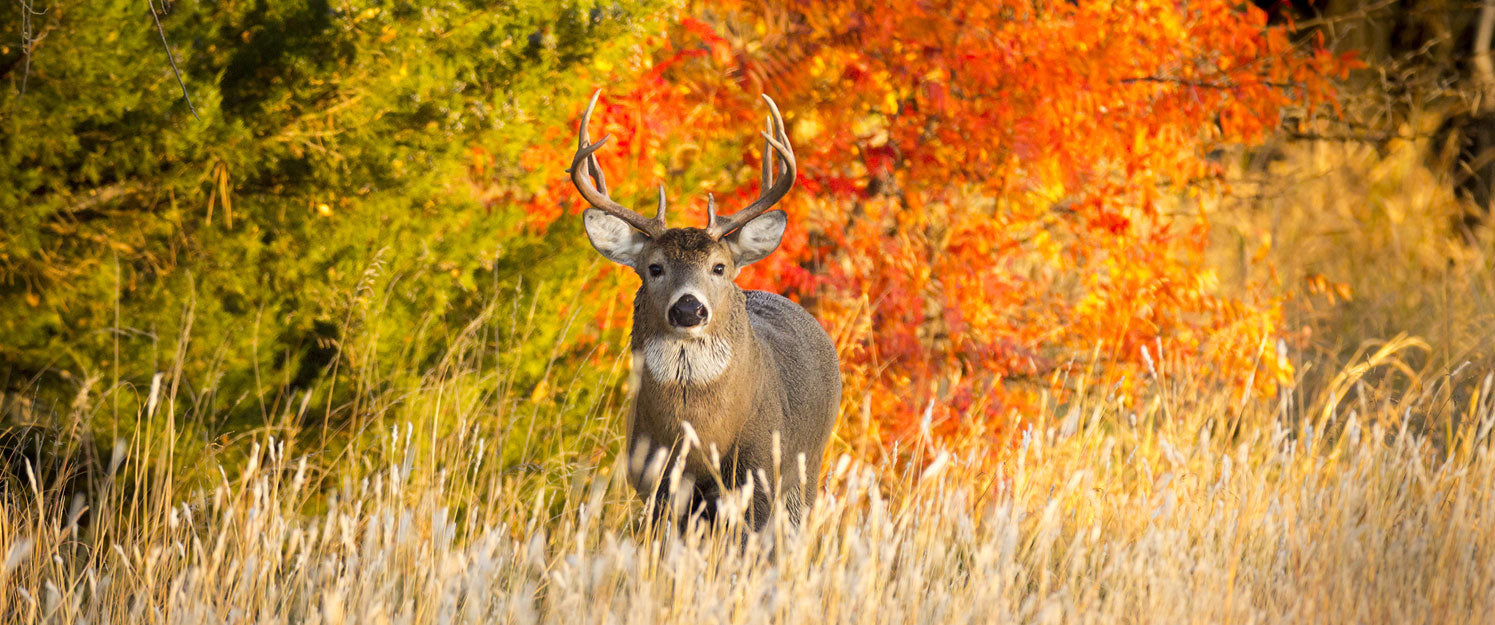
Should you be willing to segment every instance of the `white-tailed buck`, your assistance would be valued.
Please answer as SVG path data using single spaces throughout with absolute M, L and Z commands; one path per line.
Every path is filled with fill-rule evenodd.
M 591 144 L 586 128 L 598 96 L 594 94 L 580 123 L 577 149 L 569 171 L 576 188 L 592 207 L 583 213 L 584 226 L 591 243 L 604 257 L 633 269 L 643 281 L 635 296 L 631 345 L 637 382 L 628 435 L 629 478 L 642 497 L 655 499 L 659 513 L 670 514 L 664 474 L 679 470 L 689 494 L 687 515 L 693 511 L 714 519 L 723 489 L 752 489 L 750 519 L 755 528 L 763 527 L 778 496 L 796 523 L 816 495 L 821 458 L 836 416 L 841 394 L 841 379 L 836 351 L 827 333 L 802 307 L 775 293 L 742 290 L 733 281 L 742 267 L 762 259 L 777 248 L 788 222 L 785 212 L 771 209 L 795 183 L 795 158 L 778 108 L 765 94 L 770 111 L 765 140 L 760 197 L 733 215 L 717 216 L 713 200 L 708 198 L 706 228 L 666 228 L 664 188 L 661 184 L 657 216 L 650 220 L 610 199 L 596 153 L 608 137 Z

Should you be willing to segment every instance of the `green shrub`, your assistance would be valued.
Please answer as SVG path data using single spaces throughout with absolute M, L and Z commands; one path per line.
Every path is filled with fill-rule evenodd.
M 660 0 L 585 1 L 521 0 L 498 5 L 450 0 L 410 5 L 338 2 L 286 3 L 181 0 L 155 9 L 190 97 L 190 110 L 146 2 L 61 0 L 32 18 L 29 67 L 19 46 L 0 48 L 0 305 L 0 384 L 38 414 L 61 414 L 60 407 L 112 393 L 109 410 L 133 415 L 157 371 L 192 402 L 173 413 L 204 421 L 205 436 L 259 423 L 311 390 L 331 407 L 401 382 L 438 363 L 457 334 L 486 308 L 502 309 L 529 284 L 574 288 L 592 256 L 573 225 L 538 234 L 525 230 L 518 209 L 484 200 L 480 187 L 535 188 L 561 165 L 530 172 L 518 164 L 525 146 L 568 139 L 541 135 L 561 121 L 591 86 L 574 74 L 579 66 L 616 62 L 635 53 L 666 7 Z M 510 363 L 522 369 L 514 378 L 537 384 L 568 319 L 567 298 L 531 296 L 533 335 Z M 0 24 L 21 24 L 22 3 L 0 7 Z M 513 316 L 495 313 L 493 335 L 502 335 Z M 492 166 L 473 167 L 477 147 L 492 156 Z

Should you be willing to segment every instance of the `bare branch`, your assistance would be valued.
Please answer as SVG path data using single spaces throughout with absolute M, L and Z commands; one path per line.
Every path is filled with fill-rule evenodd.
M 199 122 L 201 119 L 191 101 L 188 91 L 176 62 L 162 25 L 159 18 L 159 15 L 154 5 L 154 0 L 147 0 L 148 5 L 175 76 L 183 93 L 183 97 L 187 104 L 189 110 Z
M 46 10 L 39 11 L 35 10 L 34 0 L 19 0 L 21 16 L 21 45 L 23 68 L 22 78 L 18 96 L 24 96 L 28 82 L 30 65 L 34 48 L 41 38 L 36 34 L 33 19 L 37 16 L 45 15 Z
M 1472 52 L 1472 62 L 1476 75 L 1476 80 L 1480 85 L 1483 98 L 1482 107 L 1488 109 L 1495 98 L 1495 65 L 1492 61 L 1490 52 L 1492 36 L 1495 32 L 1495 0 L 1484 0 L 1481 10 Z
M 1240 88 L 1245 85 L 1232 82 L 1215 82 L 1177 78 L 1164 76 L 1142 76 L 1119 79 L 1120 84 L 1148 83 L 1169 84 L 1187 87 L 1216 90 L 1232 90 Z M 1270 87 L 1286 89 L 1302 87 L 1302 84 L 1264 81 L 1257 84 L 1265 85 Z
M 117 183 L 88 191 L 86 196 L 63 209 L 68 215 L 88 211 L 102 204 L 124 197 L 134 195 L 142 190 L 141 185 L 130 183 Z

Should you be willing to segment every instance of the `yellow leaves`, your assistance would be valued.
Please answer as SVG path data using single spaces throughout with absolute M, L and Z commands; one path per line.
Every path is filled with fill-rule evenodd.
M 1108 308 L 1107 303 L 1100 294 L 1094 291 L 1090 291 L 1081 296 L 1073 309 L 1077 316 L 1088 318 L 1099 316 L 1100 313 Z
M 1056 204 L 1062 201 L 1068 194 L 1066 180 L 1068 176 L 1062 163 L 1055 159 L 1046 159 L 1029 164 L 1029 174 L 1030 186 L 1033 190 L 1035 195 L 1050 204 Z
M 851 130 L 854 135 L 862 139 L 871 147 L 878 147 L 886 144 L 889 138 L 888 129 L 888 120 L 882 115 L 870 114 L 857 117 L 852 121 Z
M 656 177 L 662 177 L 661 171 L 671 170 L 680 171 L 686 170 L 694 164 L 700 156 L 702 149 L 699 143 L 686 142 L 678 145 L 669 153 L 668 164 L 668 170 L 662 165 L 655 166 Z
M 819 116 L 811 109 L 796 117 L 795 122 L 790 129 L 791 139 L 798 144 L 808 143 L 820 136 L 824 129 Z
M 1259 263 L 1266 259 L 1273 246 L 1273 238 L 1270 231 L 1265 231 L 1261 233 L 1261 241 L 1257 248 L 1251 257 L 1252 263 Z
M 824 55 L 817 54 L 811 58 L 806 71 L 813 78 L 817 79 L 823 77 L 827 70 L 828 66 Z
M 1141 155 L 1148 152 L 1149 140 L 1149 128 L 1139 125 L 1133 132 L 1131 151 L 1132 155 Z
M 550 390 L 549 379 L 547 378 L 543 378 L 530 393 L 530 402 L 540 402 L 546 398 Z
M 333 210 L 327 203 L 320 203 L 316 205 L 315 210 L 318 215 L 322 217 L 331 217 Z
M 381 34 L 378 40 L 379 43 L 386 44 L 394 40 L 398 35 L 397 31 L 390 25 L 385 25 L 381 30 Z
M 1274 386 L 1265 389 L 1267 397 L 1275 396 L 1276 387 L 1291 387 L 1294 381 L 1296 370 L 1284 351 L 1273 350 L 1273 355 L 1267 362 L 1271 365 L 1270 370 L 1274 373 L 1273 378 Z
M 232 187 L 227 164 L 220 161 L 214 165 L 210 173 L 212 187 L 208 199 L 204 225 L 211 225 L 215 206 L 221 202 L 224 208 L 226 227 L 232 229 L 233 225 L 232 204 Z
M 460 288 L 469 293 L 477 291 L 477 284 L 471 272 L 461 272 L 453 269 L 453 276 L 456 280 Z
M 1197 286 L 1198 290 L 1207 292 L 1216 290 L 1220 285 L 1218 273 L 1215 269 L 1206 269 L 1198 272 L 1197 281 Z
M 897 92 L 889 91 L 884 94 L 882 105 L 882 110 L 885 114 L 892 115 L 898 113 L 900 99 Z
M 354 22 L 356 23 L 372 19 L 380 14 L 381 10 L 379 7 L 370 7 L 361 12 L 355 17 Z
M 1058 260 L 1062 251 L 1062 247 L 1053 237 L 1048 230 L 1040 230 L 1034 237 L 1030 244 L 1044 259 L 1051 263 Z
M 1348 283 L 1332 281 L 1320 274 L 1311 274 L 1303 279 L 1310 294 L 1325 295 L 1333 305 L 1336 298 L 1346 301 L 1351 299 L 1352 291 Z
M 1187 33 L 1179 16 L 1178 11 L 1187 10 L 1183 8 L 1174 8 L 1182 5 L 1172 5 L 1158 11 L 1157 22 L 1162 34 L 1170 39 L 1181 39 L 1187 37 Z

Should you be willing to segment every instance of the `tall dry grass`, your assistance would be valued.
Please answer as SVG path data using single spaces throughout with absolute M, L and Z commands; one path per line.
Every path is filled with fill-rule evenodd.
M 1247 402 L 1175 377 L 1137 404 L 1092 399 L 1037 415 L 1019 447 L 997 465 L 979 468 L 947 455 L 889 482 L 901 467 L 867 467 L 844 457 L 830 461 L 823 498 L 800 529 L 776 523 L 758 536 L 731 529 L 649 527 L 616 462 L 549 464 L 543 477 L 490 463 L 483 425 L 459 414 L 449 433 L 421 440 L 413 426 L 387 430 L 377 445 L 345 451 L 372 469 L 318 482 L 310 460 L 267 438 L 242 471 L 193 489 L 160 466 L 129 460 L 170 454 L 170 433 L 159 430 L 116 449 L 98 484 L 69 498 L 36 481 L 7 491 L 0 512 L 0 612 L 9 622 L 106 623 L 650 623 L 1251 622 L 1458 623 L 1495 621 L 1495 377 L 1486 374 L 1476 394 L 1450 396 L 1438 384 L 1393 400 L 1348 393 L 1368 371 L 1394 366 L 1414 342 L 1406 340 L 1355 364 L 1315 401 Z M 1437 445 L 1406 418 L 1441 402 L 1454 405 L 1447 439 Z M 454 393 L 451 379 L 434 381 L 428 392 Z M 132 469 L 140 487 L 122 487 Z
M 178 409 L 192 404 L 162 383 L 145 392 L 126 439 L 87 463 L 91 481 L 60 479 L 70 468 L 24 466 L 0 491 L 0 620 L 21 623 L 752 623 L 1126 622 L 1131 623 L 1495 623 L 1495 378 L 1489 298 L 1495 275 L 1488 250 L 1451 241 L 1444 229 L 1457 206 L 1409 143 L 1368 151 L 1321 143 L 1289 145 L 1267 165 L 1247 163 L 1232 201 L 1209 207 L 1221 235 L 1216 257 L 1226 279 L 1255 280 L 1271 265 L 1290 301 L 1288 348 L 1295 351 L 1302 383 L 1274 398 L 1243 398 L 1188 371 L 1159 372 L 1139 401 L 1108 398 L 1104 388 L 1032 414 L 1017 449 L 979 461 L 943 454 L 904 466 L 868 466 L 844 456 L 828 458 L 823 495 L 801 528 L 774 523 L 760 535 L 726 527 L 656 527 L 622 478 L 620 404 L 610 392 L 627 367 L 549 362 L 541 386 L 567 389 L 562 404 L 541 403 L 515 384 L 513 359 L 538 353 L 522 323 L 511 334 L 526 349 L 494 354 L 482 318 L 473 322 L 474 349 L 460 348 L 396 397 L 370 395 L 358 419 L 324 448 L 305 443 L 306 400 L 279 402 L 249 454 L 215 456 L 198 432 L 178 431 Z M 1348 284 L 1349 299 L 1301 288 L 1315 276 Z M 557 443 L 563 414 L 592 419 L 592 426 Z
M 1414 359 L 1418 365 L 1451 370 L 1467 362 L 1480 367 L 1495 367 L 1495 231 L 1488 224 L 1471 232 L 1464 231 L 1464 216 L 1481 211 L 1455 195 L 1447 164 L 1434 157 L 1442 148 L 1432 144 L 1441 115 L 1421 111 L 1385 133 L 1324 122 L 1314 131 L 1339 140 L 1279 141 L 1263 149 L 1234 152 L 1227 159 L 1231 192 L 1202 201 L 1214 227 L 1213 259 L 1229 289 L 1254 282 L 1271 284 L 1276 291 L 1291 298 L 1285 330 L 1304 345 L 1299 361 L 1327 364 L 1327 377 L 1367 341 L 1404 334 L 1420 337 L 1430 348 Z

